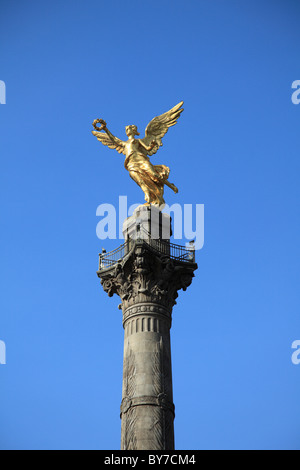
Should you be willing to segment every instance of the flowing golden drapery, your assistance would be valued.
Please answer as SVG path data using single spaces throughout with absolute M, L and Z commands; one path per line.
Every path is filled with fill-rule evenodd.
M 127 157 L 124 164 L 125 168 L 129 171 L 131 178 L 141 187 L 145 194 L 147 203 L 152 203 L 160 206 L 166 203 L 165 202 L 163 197 L 164 191 L 164 185 L 169 175 L 170 171 L 169 167 L 162 165 L 152 165 L 149 158 L 144 154 L 137 151 Z

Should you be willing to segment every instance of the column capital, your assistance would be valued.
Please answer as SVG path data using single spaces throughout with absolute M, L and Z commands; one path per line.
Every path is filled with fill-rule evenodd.
M 197 268 L 197 264 L 184 258 L 177 257 L 172 257 L 170 253 L 170 244 L 152 240 L 156 243 L 152 247 L 146 240 L 136 240 L 131 243 L 131 248 L 126 255 L 111 266 L 105 269 L 99 270 L 97 274 L 100 279 L 104 290 L 110 297 L 116 294 L 121 298 L 124 316 L 131 307 L 135 307 L 139 304 L 150 304 L 155 309 L 155 313 L 166 314 L 166 310 L 171 313 L 173 306 L 175 305 L 179 290 L 186 290 L 191 283 L 194 276 L 194 272 Z M 161 250 L 157 249 L 157 245 Z

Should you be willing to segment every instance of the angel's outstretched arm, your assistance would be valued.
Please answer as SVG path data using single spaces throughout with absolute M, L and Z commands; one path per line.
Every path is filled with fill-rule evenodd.
M 125 149 L 125 142 L 114 136 L 107 128 L 106 123 L 103 119 L 98 119 L 93 122 L 93 126 L 95 130 L 96 131 L 92 131 L 93 135 L 95 135 L 100 142 L 105 145 L 112 149 L 116 149 L 119 153 L 124 153 Z M 99 123 L 101 123 L 101 127 L 96 126 Z M 100 132 L 103 131 L 105 132 Z
M 109 137 L 114 144 L 116 145 L 120 145 L 120 141 L 110 132 L 106 126 L 104 127 L 103 128 L 103 129 Z
M 102 130 L 105 131 L 108 136 L 112 142 L 113 143 L 116 145 L 120 145 L 120 140 L 115 137 L 108 129 L 106 124 L 105 121 L 102 121 L 103 123 L 101 127 Z

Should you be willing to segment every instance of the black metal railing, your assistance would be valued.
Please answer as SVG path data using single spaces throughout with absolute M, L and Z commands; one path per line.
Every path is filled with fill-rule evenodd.
M 155 239 L 149 239 L 144 240 L 149 246 L 157 251 L 161 254 L 165 254 L 171 258 L 179 261 L 188 262 L 195 262 L 195 250 L 193 244 L 190 249 L 184 246 L 171 243 L 163 240 Z
M 131 239 L 127 241 L 122 245 L 116 249 L 108 253 L 104 250 L 99 255 L 99 271 L 106 269 L 114 265 L 123 259 L 125 255 L 129 254 L 137 242 L 138 243 L 146 243 L 150 248 L 154 250 L 160 254 L 168 256 L 172 259 L 183 262 L 190 263 L 195 263 L 195 249 L 193 244 L 189 248 L 162 240 L 147 238 L 149 239 L 141 238 L 143 239 L 133 240 Z
M 117 263 L 117 262 L 122 260 L 126 253 L 127 245 L 128 247 L 128 242 L 125 242 L 125 243 L 116 249 L 107 253 L 104 249 L 99 255 L 99 271 L 110 267 Z

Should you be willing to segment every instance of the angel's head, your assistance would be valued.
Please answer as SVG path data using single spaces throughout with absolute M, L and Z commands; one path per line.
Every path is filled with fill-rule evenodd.
M 133 125 L 130 125 L 125 127 L 126 134 L 128 137 L 132 136 L 134 137 L 136 135 L 140 135 L 137 130 L 137 126 Z

